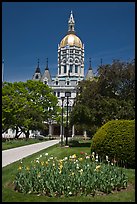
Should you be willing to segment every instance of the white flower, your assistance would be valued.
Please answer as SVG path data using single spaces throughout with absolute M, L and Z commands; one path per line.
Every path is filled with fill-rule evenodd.
M 98 162 L 98 153 L 96 156 L 96 160 L 94 161 Z
M 45 153 L 45 156 L 48 156 L 48 153 Z
M 43 155 L 38 156 L 41 158 L 42 156 Z
M 89 164 L 87 164 L 87 167 L 89 167 Z
M 79 171 L 82 176 L 83 170 L 83 169 L 82 169 Z
M 79 169 L 79 166 L 77 164 L 76 168 Z
M 72 195 L 72 192 L 69 192 L 69 195 Z
M 106 156 L 106 161 L 108 161 L 108 156 Z
M 95 154 L 95 152 L 92 152 L 93 157 Z
M 89 159 L 90 157 L 91 156 L 86 156 L 86 159 Z

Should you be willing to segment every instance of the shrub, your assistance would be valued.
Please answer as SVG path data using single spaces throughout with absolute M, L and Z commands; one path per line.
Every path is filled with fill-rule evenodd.
M 92 139 L 91 147 L 91 151 L 94 152 L 98 153 L 103 159 L 106 155 L 111 159 L 115 158 L 119 163 L 122 162 L 126 164 L 128 168 L 135 168 L 135 121 L 133 120 L 112 120 L 107 123 L 100 128 L 98 130 L 95 134 Z

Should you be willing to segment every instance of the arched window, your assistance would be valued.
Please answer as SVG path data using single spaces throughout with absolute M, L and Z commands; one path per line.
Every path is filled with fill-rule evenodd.
M 39 78 L 38 73 L 35 77 L 35 79 L 38 79 Z
M 77 60 L 76 58 L 75 63 L 78 64 L 79 62 L 78 58 Z
M 70 60 L 71 64 L 73 61 L 72 57 Z

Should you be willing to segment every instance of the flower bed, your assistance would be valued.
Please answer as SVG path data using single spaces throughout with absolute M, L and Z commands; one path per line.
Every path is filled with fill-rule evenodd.
M 36 160 L 32 161 L 29 166 L 24 166 L 22 162 L 18 168 L 18 172 L 15 179 L 15 190 L 24 193 L 35 193 L 40 195 L 55 196 L 62 196 L 85 195 L 94 195 L 98 192 L 109 193 L 115 190 L 119 190 L 127 187 L 127 178 L 123 171 L 123 169 L 110 164 L 111 163 L 106 164 L 98 162 L 97 158 L 94 158 L 94 153 L 91 157 L 83 152 L 81 152 L 81 157 L 79 157 L 75 154 L 64 158 L 65 159 L 58 159 L 57 157 L 49 156 L 48 153 L 40 155 Z

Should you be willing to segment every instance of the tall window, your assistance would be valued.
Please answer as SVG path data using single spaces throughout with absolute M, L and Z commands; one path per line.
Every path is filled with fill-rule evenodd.
M 60 92 L 57 92 L 57 97 L 60 97 Z
M 70 65 L 70 73 L 72 73 L 72 71 L 73 65 Z
M 66 65 L 64 65 L 64 73 L 66 73 Z
M 78 65 L 75 65 L 75 73 L 78 73 Z

